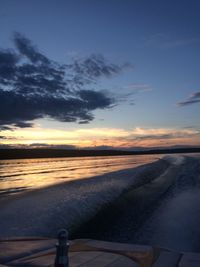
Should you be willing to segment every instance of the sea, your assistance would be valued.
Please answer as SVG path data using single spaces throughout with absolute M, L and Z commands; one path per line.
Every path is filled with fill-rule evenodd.
M 64 228 L 68 230 L 70 234 L 76 238 L 88 238 L 161 247 L 176 251 L 200 252 L 200 158 L 198 154 L 190 155 L 154 155 L 68 158 L 56 158 L 5 160 L 0 160 L 0 238 L 23 236 L 38 236 L 55 237 L 59 229 Z
M 0 160 L 0 196 L 4 196 L 14 194 L 18 194 L 28 190 L 41 188 L 59 183 L 71 181 L 71 180 L 84 179 L 103 174 L 123 169 L 132 168 L 152 162 L 163 156 L 160 155 L 139 155 L 135 156 L 110 156 L 88 157 L 78 157 L 56 158 L 28 159 L 4 160 Z

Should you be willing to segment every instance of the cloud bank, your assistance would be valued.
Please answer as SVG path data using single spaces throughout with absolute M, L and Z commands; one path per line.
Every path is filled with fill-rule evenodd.
M 15 33 L 13 40 L 15 49 L 0 50 L 0 129 L 3 130 L 17 128 L 33 127 L 32 121 L 36 119 L 45 118 L 49 118 L 64 122 L 72 122 L 87 123 L 94 119 L 93 111 L 97 109 L 107 109 L 112 107 L 115 103 L 115 99 L 104 91 L 96 91 L 91 89 L 98 78 L 105 77 L 109 78 L 121 72 L 124 66 L 120 66 L 107 62 L 102 55 L 92 55 L 89 57 L 75 60 L 69 64 L 60 64 L 48 58 L 43 54 L 33 45 L 31 41 L 19 33 Z

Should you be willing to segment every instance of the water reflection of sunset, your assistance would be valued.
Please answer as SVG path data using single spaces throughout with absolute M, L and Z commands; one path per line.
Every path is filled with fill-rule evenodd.
M 129 156 L 107 157 L 95 157 L 73 158 L 59 158 L 37 159 L 29 159 L 13 160 L 9 161 L 5 160 L 0 161 L 1 167 L 0 174 L 1 178 L 0 191 L 0 195 L 9 193 L 10 194 L 16 193 L 32 189 L 35 189 L 55 184 L 72 180 L 89 178 L 90 177 L 126 168 L 132 168 L 145 163 L 153 161 L 158 157 L 155 155 L 142 155 L 140 156 Z

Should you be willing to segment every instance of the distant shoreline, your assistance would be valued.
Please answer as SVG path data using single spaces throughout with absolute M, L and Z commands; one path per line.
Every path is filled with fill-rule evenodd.
M 45 148 L 45 149 L 41 148 L 41 149 L 37 148 L 39 149 L 0 149 L 0 160 L 17 159 L 28 159 L 41 158 L 70 157 L 87 157 L 92 156 L 90 157 L 101 156 L 111 156 L 134 155 L 139 155 L 160 154 L 164 154 L 187 153 L 200 153 L 200 148 L 190 148 L 160 149 L 152 149 L 140 151 L 139 150 L 135 151 L 110 150 L 88 150 L 70 149 L 72 150 L 65 149 L 67 150 L 61 149 L 50 149 Z

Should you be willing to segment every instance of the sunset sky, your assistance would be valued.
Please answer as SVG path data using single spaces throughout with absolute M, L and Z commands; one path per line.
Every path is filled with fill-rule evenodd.
M 193 0 L 55 0 L 0 0 L 0 147 L 20 146 L 39 147 L 54 146 L 70 148 L 76 147 L 87 148 L 129 148 L 175 146 L 200 146 L 200 13 L 200 1 Z

